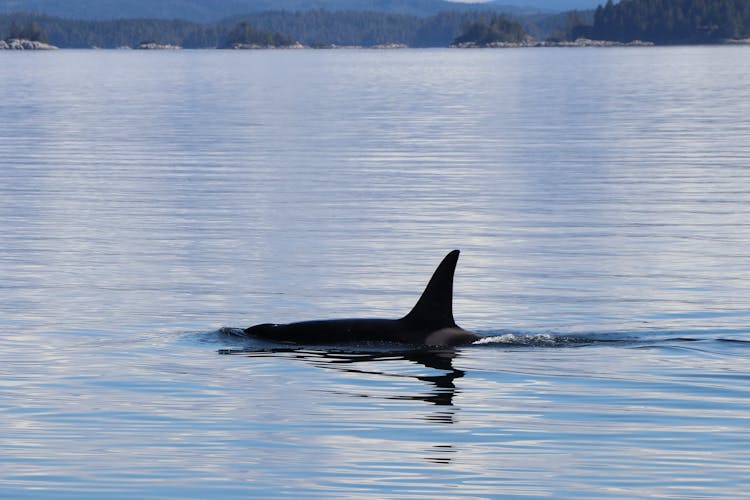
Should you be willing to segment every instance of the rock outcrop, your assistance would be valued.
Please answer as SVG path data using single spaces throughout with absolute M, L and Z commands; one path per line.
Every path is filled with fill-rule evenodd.
M 654 46 L 653 42 L 637 40 L 625 43 L 615 41 L 595 40 L 580 38 L 574 41 L 542 41 L 530 39 L 520 42 L 494 42 L 486 44 L 478 44 L 474 42 L 467 42 L 451 45 L 452 48 L 511 48 L 534 47 L 614 47 L 635 46 L 639 47 L 648 46 Z
M 402 49 L 407 48 L 409 47 L 405 44 L 401 43 L 387 43 L 383 44 L 379 44 L 371 46 L 370 47 L 370 48 L 375 49 Z
M 177 45 L 165 44 L 161 44 L 154 42 L 143 42 L 136 47 L 136 49 L 141 50 L 178 50 L 183 48 Z
M 227 49 L 240 50 L 267 49 L 301 49 L 305 48 L 302 44 L 298 42 L 293 43 L 288 45 L 266 45 L 251 43 L 234 43 L 228 46 Z
M 56 50 L 58 47 L 46 43 L 24 39 L 10 38 L 12 39 L 0 40 L 0 50 Z

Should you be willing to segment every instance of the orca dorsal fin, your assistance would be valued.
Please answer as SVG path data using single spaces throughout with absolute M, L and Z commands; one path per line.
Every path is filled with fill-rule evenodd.
M 454 327 L 456 326 L 453 316 L 452 308 L 453 288 L 453 281 L 455 269 L 459 255 L 459 250 L 454 250 L 449 253 L 438 266 L 418 301 L 411 311 L 402 319 L 408 322 L 421 327 L 434 329 Z

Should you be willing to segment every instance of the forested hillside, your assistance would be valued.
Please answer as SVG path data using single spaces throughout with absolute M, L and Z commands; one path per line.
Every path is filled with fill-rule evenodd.
M 198 23 L 213 23 L 227 17 L 243 14 L 271 11 L 306 11 L 322 9 L 329 11 L 373 11 L 422 16 L 431 16 L 443 11 L 470 10 L 498 11 L 520 15 L 529 12 L 528 8 L 507 5 L 520 0 L 511 0 L 481 4 L 458 3 L 441 0 L 63 0 L 0 0 L 0 15 L 21 12 L 29 12 L 73 19 L 96 20 L 131 19 L 182 19 Z M 552 4 L 593 0 L 540 0 Z
M 231 33 L 243 22 L 246 28 L 270 33 L 278 40 L 292 40 L 315 46 L 369 46 L 394 43 L 417 47 L 446 47 L 472 25 L 476 28 L 473 38 L 482 38 L 479 26 L 491 26 L 496 10 L 481 11 L 475 8 L 443 12 L 427 16 L 369 11 L 339 11 L 323 10 L 258 12 L 229 17 L 213 23 L 199 23 L 183 20 L 148 19 L 76 20 L 37 14 L 0 15 L 0 39 L 5 39 L 34 23 L 34 32 L 39 39 L 46 39 L 53 45 L 72 48 L 136 46 L 145 40 L 190 48 L 210 48 L 230 45 Z M 523 33 L 516 33 L 511 37 L 516 39 L 531 35 L 539 39 L 575 39 L 579 37 L 625 42 L 640 40 L 664 44 L 687 43 L 716 43 L 728 39 L 750 38 L 750 0 L 622 0 L 618 3 L 610 1 L 594 10 L 555 14 L 538 14 L 515 18 L 523 27 Z M 400 2 L 408 0 L 368 0 L 375 2 Z
M 233 17 L 226 20 L 221 24 L 233 25 L 239 22 L 247 22 L 260 29 L 279 32 L 287 34 L 304 44 L 322 44 L 367 46 L 391 43 L 401 43 L 414 47 L 444 47 L 449 45 L 453 39 L 461 33 L 464 26 L 468 23 L 490 19 L 494 14 L 490 12 L 444 12 L 433 16 L 425 17 L 391 14 L 379 12 L 335 12 L 319 10 L 313 11 L 289 13 L 285 12 L 270 12 Z
M 714 42 L 726 39 L 750 37 L 750 0 L 623 0 L 616 4 L 609 0 L 606 4 L 597 8 L 594 15 L 594 23 L 587 34 L 596 39 L 621 41 L 625 42 L 638 39 L 651 41 L 657 43 L 691 43 Z
M 28 15 L 0 16 L 0 39 L 8 37 L 14 22 L 16 26 L 28 26 L 32 21 L 40 27 L 51 44 L 61 47 L 75 48 L 136 46 L 145 40 L 191 48 L 221 47 L 230 44 L 231 33 L 241 22 L 257 30 L 281 34 L 307 45 L 347 45 L 368 46 L 392 43 L 398 43 L 416 47 L 447 47 L 467 24 L 483 20 L 488 22 L 494 14 L 490 12 L 448 12 L 426 17 L 373 12 L 334 12 L 317 10 L 305 12 L 267 12 L 234 17 L 218 23 L 202 24 L 187 21 L 146 19 L 105 21 L 69 20 L 56 17 Z
M 153 41 L 163 44 L 181 45 L 189 47 L 205 47 L 218 46 L 220 41 L 227 36 L 229 29 L 215 25 L 202 25 L 185 21 L 172 21 L 151 19 L 103 21 L 69 20 L 55 17 L 24 14 L 22 15 L 0 16 L 0 40 L 10 36 L 12 26 L 27 26 L 33 22 L 42 30 L 49 43 L 62 48 L 114 48 L 124 46 L 134 47 L 144 41 Z

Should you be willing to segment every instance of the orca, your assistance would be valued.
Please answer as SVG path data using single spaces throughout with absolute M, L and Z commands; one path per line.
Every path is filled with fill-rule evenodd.
M 479 335 L 460 328 L 454 321 L 452 306 L 454 273 L 460 250 L 454 250 L 449 253 L 438 266 L 417 303 L 407 315 L 399 319 L 342 319 L 307 321 L 283 324 L 274 324 L 268 323 L 252 326 L 244 330 L 245 334 L 263 339 L 309 345 L 366 342 L 378 341 L 430 346 L 453 346 L 469 344 L 483 337 Z

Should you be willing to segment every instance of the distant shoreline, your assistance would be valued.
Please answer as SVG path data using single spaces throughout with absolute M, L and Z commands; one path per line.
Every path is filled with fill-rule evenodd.
M 336 45 L 314 46 L 304 45 L 298 42 L 294 44 L 285 46 L 276 46 L 249 44 L 238 44 L 225 48 L 216 47 L 194 48 L 186 49 L 177 45 L 150 43 L 143 43 L 135 47 L 123 46 L 112 48 L 91 47 L 83 48 L 63 48 L 45 43 L 23 39 L 11 39 L 9 40 L 0 40 L 0 50 L 23 50 L 27 51 L 54 50 L 146 50 L 166 51 L 187 50 L 316 50 L 352 50 L 357 49 L 380 50 L 415 49 L 419 50 L 447 48 L 454 49 L 488 49 L 521 48 L 578 48 L 593 47 L 598 48 L 621 47 L 663 47 L 686 46 L 737 46 L 750 45 L 750 39 L 729 39 L 712 43 L 656 44 L 652 42 L 637 40 L 625 43 L 614 41 L 583 39 L 572 41 L 542 41 L 532 40 L 520 42 L 495 42 L 487 44 L 478 44 L 471 42 L 451 45 L 446 47 L 410 47 L 405 44 L 396 43 L 382 44 L 370 46 L 352 45 Z
M 599 40 L 593 40 L 584 38 L 580 38 L 574 41 L 544 41 L 530 40 L 519 42 L 494 42 L 486 44 L 478 44 L 474 42 L 469 42 L 457 44 L 452 44 L 449 48 L 526 48 L 549 47 L 645 47 L 656 46 L 653 42 L 637 40 L 625 43 L 615 41 Z
M 632 46 L 747 45 L 750 41 L 750 11 L 743 8 L 723 9 L 724 1 L 686 0 L 665 11 L 651 12 L 652 0 L 603 3 L 596 9 L 555 13 L 528 13 L 513 15 L 499 8 L 490 8 L 491 1 L 478 6 L 425 12 L 417 15 L 389 11 L 402 1 L 423 4 L 425 0 L 400 0 L 396 3 L 379 0 L 362 0 L 380 6 L 372 10 L 259 10 L 202 21 L 187 21 L 180 15 L 186 13 L 173 3 L 174 17 L 125 16 L 121 9 L 117 15 L 88 17 L 93 14 L 91 1 L 71 0 L 63 4 L 88 4 L 85 19 L 77 19 L 71 10 L 65 18 L 41 13 L 8 12 L 0 15 L 0 38 L 30 39 L 53 44 L 60 48 L 137 48 L 144 42 L 155 45 L 150 50 L 189 48 L 279 49 L 289 45 L 298 48 L 432 48 L 453 46 L 459 48 L 609 47 Z M 744 7 L 748 0 L 725 0 Z

